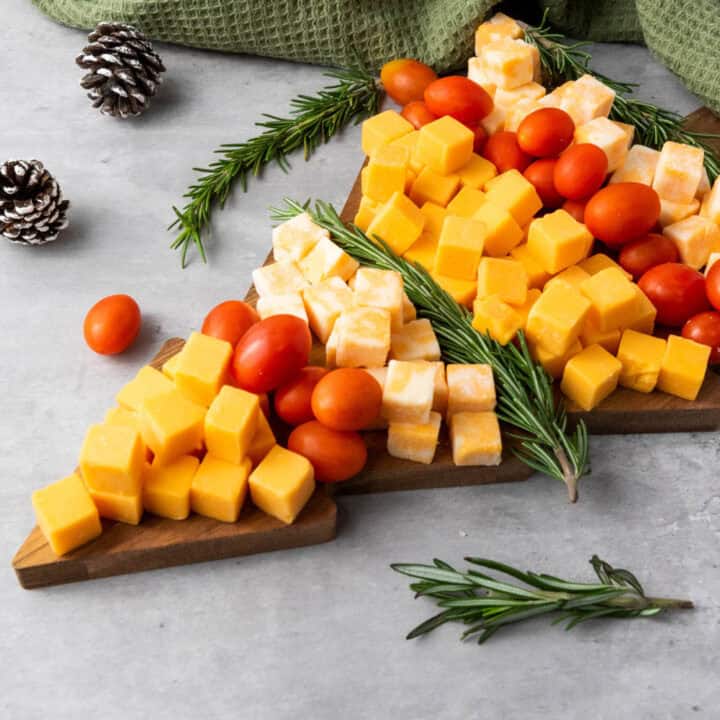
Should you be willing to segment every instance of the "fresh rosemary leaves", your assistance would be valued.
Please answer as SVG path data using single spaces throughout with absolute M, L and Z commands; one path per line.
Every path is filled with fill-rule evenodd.
M 480 645 L 502 627 L 541 615 L 555 614 L 554 624 L 566 622 L 566 631 L 583 622 L 601 617 L 629 619 L 656 615 L 666 609 L 689 609 L 694 606 L 690 600 L 648 597 L 636 577 L 627 570 L 616 568 L 594 555 L 590 561 L 599 580 L 595 583 L 582 583 L 564 580 L 550 575 L 525 572 L 499 562 L 482 558 L 465 557 L 474 568 L 463 572 L 436 558 L 433 565 L 411 564 L 392 564 L 392 569 L 415 580 L 410 586 L 416 597 L 431 597 L 442 610 L 415 628 L 407 635 L 407 639 L 419 637 L 448 622 L 459 622 L 468 626 L 460 639 L 476 636 Z M 486 569 L 498 572 L 520 581 L 523 586 L 487 575 Z

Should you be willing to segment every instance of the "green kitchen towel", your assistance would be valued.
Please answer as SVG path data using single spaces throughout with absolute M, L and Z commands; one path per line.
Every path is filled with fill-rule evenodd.
M 155 39 L 214 50 L 247 53 L 313 63 L 346 66 L 358 57 L 375 69 L 388 59 L 407 56 L 421 59 L 441 72 L 462 67 L 472 53 L 474 28 L 498 6 L 497 0 L 32 0 L 41 10 L 62 23 L 88 29 L 100 21 L 109 20 L 130 22 Z M 645 43 L 695 93 L 713 109 L 720 111 L 720 0 L 517 0 L 502 5 L 511 15 L 534 22 L 543 6 L 548 8 L 550 21 L 558 29 L 574 37 L 596 40 Z

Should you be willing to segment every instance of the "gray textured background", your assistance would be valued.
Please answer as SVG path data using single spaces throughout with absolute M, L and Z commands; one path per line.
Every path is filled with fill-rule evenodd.
M 195 166 L 206 162 L 217 143 L 247 138 L 260 111 L 283 113 L 291 96 L 323 85 L 321 69 L 161 46 L 169 73 L 151 111 L 140 121 L 121 123 L 95 114 L 84 97 L 73 58 L 83 43 L 83 33 L 53 25 L 23 0 L 4 0 L 0 28 L 0 157 L 39 157 L 55 173 L 72 202 L 71 229 L 54 245 L 32 250 L 0 242 L 0 424 L 0 659 L 0 716 L 19 720 L 86 717 L 171 719 L 200 717 L 279 718 L 539 718 L 717 718 L 720 695 L 719 613 L 720 503 L 715 434 L 592 438 L 593 476 L 582 483 L 581 503 L 569 507 L 560 484 L 542 477 L 514 485 L 389 494 L 343 499 L 339 539 L 329 545 L 28 592 L 18 587 L 9 560 L 33 524 L 29 493 L 73 467 L 86 424 L 101 417 L 119 386 L 170 336 L 187 335 L 218 300 L 242 296 L 271 239 L 266 208 L 285 197 L 317 196 L 341 205 L 361 162 L 358 128 L 327 146 L 307 165 L 296 157 L 290 176 L 271 169 L 247 196 L 236 194 L 224 213 L 217 213 L 209 267 L 196 263 L 182 273 L 164 227 Z M 632 623 L 597 622 L 567 634 L 538 621 L 503 632 L 482 648 L 457 642 L 458 628 L 446 627 L 421 642 L 404 642 L 403 634 L 432 611 L 430 604 L 412 600 L 404 579 L 387 570 L 391 561 L 429 561 L 434 555 L 456 563 L 466 554 L 480 554 L 558 574 L 589 577 L 588 557 L 594 552 L 637 571 L 651 592 L 693 597 L 699 607 L 691 613 Z M 139 300 L 146 318 L 142 335 L 133 350 L 118 358 L 97 357 L 84 346 L 81 330 L 84 313 L 100 296 L 127 291 Z M 596 65 L 610 75 L 641 82 L 640 94 L 686 114 L 698 104 L 643 48 L 597 46 Z

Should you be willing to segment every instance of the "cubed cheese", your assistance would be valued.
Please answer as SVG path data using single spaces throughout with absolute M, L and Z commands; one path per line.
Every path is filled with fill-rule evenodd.
M 464 185 L 447 205 L 447 214 L 468 218 L 471 218 L 479 208 L 483 205 L 486 200 L 485 194 L 481 191 Z
M 592 276 L 603 270 L 611 267 L 616 269 L 623 273 L 628 279 L 632 279 L 632 275 L 628 273 L 615 261 L 607 255 L 602 253 L 596 253 L 586 258 L 578 263 L 578 267 Z
M 514 259 L 504 258 L 483 257 L 480 261 L 478 268 L 478 298 L 482 299 L 491 296 L 496 296 L 501 300 L 511 305 L 522 305 L 526 299 L 528 287 L 528 280 L 526 271 L 522 263 Z
M 178 352 L 165 361 L 162 366 L 162 372 L 165 376 L 174 381 L 175 374 L 179 360 L 180 352 Z
M 544 289 L 546 289 L 561 284 L 576 290 L 580 290 L 582 283 L 591 277 L 588 272 L 578 265 L 572 265 L 559 273 L 546 282 Z
M 388 421 L 393 422 L 427 423 L 430 419 L 430 414 L 433 403 L 436 370 L 434 366 L 426 362 L 390 360 L 383 390 L 382 414 Z
M 449 392 L 446 377 L 446 372 L 445 365 L 441 360 L 429 363 L 435 368 L 434 391 L 433 403 L 432 407 L 433 411 L 440 413 L 444 417 L 447 412 L 448 398 Z
M 530 45 L 524 42 L 518 43 L 507 37 L 503 37 L 483 45 L 480 49 L 478 56 L 481 60 L 486 77 L 499 88 L 512 89 L 532 82 L 534 78 L 534 58 Z
M 218 458 L 238 465 L 246 455 L 258 426 L 258 418 L 261 413 L 258 396 L 241 389 L 225 385 L 208 408 L 204 422 L 204 437 L 208 452 Z
M 532 344 L 531 352 L 534 358 L 552 378 L 557 379 L 561 377 L 568 361 L 577 354 L 582 351 L 583 347 L 579 339 L 574 341 L 568 349 L 560 353 L 555 353 L 547 350 L 540 345 Z
M 139 433 L 132 427 L 117 425 L 96 424 L 89 427 L 86 433 L 80 454 L 79 465 L 82 477 L 90 491 L 136 495 L 141 485 L 141 476 L 145 460 L 145 449 Z M 161 396 L 155 396 L 150 402 Z
M 497 171 L 496 167 L 493 163 L 477 154 L 473 153 L 467 163 L 457 170 L 457 174 L 463 187 L 470 187 L 476 189 L 481 189 L 487 181 L 497 175 Z
M 706 194 L 703 200 L 700 213 L 705 217 L 720 225 L 720 178 L 717 178 L 714 183 L 711 190 Z
M 481 333 L 488 334 L 501 345 L 505 345 L 513 339 L 518 331 L 523 328 L 523 316 L 497 295 L 489 295 L 475 300 L 473 307 L 473 319 L 472 326 Z
M 502 456 L 502 443 L 499 424 L 496 414 L 491 410 L 481 412 L 460 412 L 453 415 L 450 420 L 450 437 L 454 464 L 460 466 L 492 466 L 500 464 Z
M 340 314 L 351 307 L 353 303 L 353 292 L 340 277 L 332 277 L 305 289 L 303 293 L 304 306 L 311 329 L 322 343 L 326 343 Z
M 232 345 L 226 341 L 200 333 L 192 332 L 183 349 L 175 372 L 175 385 L 186 397 L 195 403 L 208 407 L 223 385 L 227 381 L 229 364 L 233 353 Z
M 541 105 L 558 107 L 569 113 L 577 128 L 582 125 L 597 117 L 607 117 L 609 113 L 615 98 L 615 92 L 601 81 L 589 74 L 585 74 L 576 80 L 565 83 L 538 101 Z
M 680 203 L 690 203 L 695 196 L 702 177 L 704 165 L 704 154 L 703 149 L 684 144 L 668 141 L 663 145 L 656 168 L 652 186 L 661 198 Z
M 545 271 L 540 263 L 530 251 L 527 244 L 522 244 L 510 250 L 510 256 L 521 263 L 525 269 L 528 279 L 528 287 L 542 289 L 551 276 Z
M 143 516 L 142 489 L 138 488 L 132 494 L 103 492 L 90 490 L 91 497 L 101 517 L 128 524 L 138 525 Z
M 711 351 L 710 347 L 676 335 L 669 335 L 661 365 L 657 386 L 663 392 L 691 401 L 696 399 L 704 380 Z
M 135 412 L 139 411 L 144 400 L 155 395 L 170 391 L 174 386 L 171 380 L 152 366 L 145 366 L 139 370 L 134 379 L 127 383 L 116 396 L 117 403 L 124 408 Z
M 485 254 L 494 257 L 504 257 L 523 242 L 523 230 L 513 217 L 508 210 L 493 203 L 486 202 L 478 209 L 473 218 L 484 226 L 483 237 L 484 241 L 483 245 Z
M 391 145 L 405 148 L 408 152 L 408 168 L 417 174 L 422 169 L 423 165 L 416 159 L 416 150 L 419 137 L 419 130 L 414 130 L 390 142 Z
M 428 234 L 436 240 L 439 238 L 443 223 L 447 213 L 446 208 L 439 204 L 429 201 L 423 204 L 419 209 L 425 218 L 424 228 L 423 232 Z
M 403 304 L 403 281 L 401 275 L 394 271 L 366 268 L 361 268 L 356 272 L 354 288 L 354 304 L 358 307 L 371 307 L 385 309 L 390 313 L 392 331 L 398 331 L 402 328 L 404 315 Z
M 441 354 L 439 344 L 431 323 L 428 319 L 420 319 L 409 322 L 396 331 L 392 332 L 391 341 L 390 358 L 407 361 L 420 360 L 434 361 L 439 360 Z
M 541 290 L 534 288 L 529 288 L 525 302 L 521 305 L 513 307 L 514 311 L 519 314 L 522 322 L 521 328 L 525 328 L 530 310 L 542 294 Z
M 352 222 L 364 232 L 365 232 L 374 218 L 380 206 L 380 204 L 368 197 L 362 196 L 355 216 Z
M 247 492 L 251 463 L 249 459 L 245 459 L 239 464 L 232 463 L 207 453 L 201 462 L 192 480 L 190 494 L 191 509 L 198 514 L 224 522 L 236 522 L 245 499 Z
M 633 314 L 628 316 L 623 323 L 622 329 L 631 329 L 641 333 L 653 334 L 657 310 L 650 300 L 638 286 L 633 284 L 633 288 L 637 298 L 637 302 Z
M 268 295 L 258 298 L 256 306 L 257 311 L 261 319 L 265 319 L 269 317 L 281 314 L 290 315 L 297 317 L 307 323 L 308 318 L 303 300 L 303 294 L 300 292 L 294 292 L 277 295 Z
M 364 370 L 376 380 L 382 390 L 384 388 L 387 372 L 387 366 L 374 368 L 364 368 Z M 377 418 L 363 429 L 366 430 L 374 430 L 387 429 L 389 423 L 382 415 L 381 409 Z
M 720 252 L 711 252 L 706 265 L 704 273 L 707 278 L 710 269 L 714 263 L 720 260 Z
M 363 152 L 369 156 L 374 150 L 403 136 L 414 131 L 413 125 L 395 111 L 388 110 L 370 117 L 362 123 L 361 132 L 361 143 Z
M 627 132 L 617 124 L 604 117 L 597 117 L 575 129 L 575 142 L 579 144 L 584 143 L 591 143 L 602 149 L 607 158 L 608 164 L 607 171 L 612 172 L 621 167 L 627 155 L 632 138 L 628 136 Z
M 306 282 L 300 287 L 292 288 L 296 291 L 304 289 L 308 283 L 314 285 L 331 277 L 338 277 L 346 281 L 356 273 L 359 263 L 328 238 L 321 238 L 313 250 L 297 264 Z M 377 221 L 378 217 L 382 211 L 379 211 L 370 227 Z
M 546 272 L 555 274 L 572 265 L 577 264 L 587 256 L 592 245 L 593 237 L 584 224 L 580 223 L 564 210 L 560 209 L 535 219 L 530 224 L 528 232 L 528 249 L 538 261 Z
M 504 121 L 502 129 L 509 132 L 516 132 L 523 120 L 536 110 L 541 108 L 540 100 L 535 100 L 526 98 L 517 102 L 512 108 L 506 110 L 500 109 L 504 114 Z
M 666 340 L 628 329 L 624 331 L 617 351 L 617 357 L 622 366 L 619 381 L 621 386 L 644 393 L 649 393 L 654 389 L 657 383 L 663 358 L 666 350 Z
M 379 203 L 386 202 L 394 192 L 404 192 L 409 156 L 408 149 L 397 145 L 383 145 L 372 151 L 368 165 L 361 171 L 361 189 L 363 194 Z
M 433 272 L 445 276 L 473 282 L 476 278 L 478 264 L 483 252 L 485 227 L 479 220 L 449 215 L 444 220 L 438 244 Z
M 433 272 L 432 276 L 439 286 L 453 298 L 458 304 L 469 307 L 476 295 L 477 289 L 477 284 L 476 279 L 469 281 L 450 277 Z
M 407 197 L 401 193 L 395 193 L 388 202 L 381 206 L 367 230 L 367 235 L 372 239 L 379 238 L 385 242 L 396 254 L 401 255 L 421 236 L 425 222 L 425 217 L 417 206 Z
M 405 259 L 411 262 L 418 263 L 423 266 L 426 270 L 431 271 L 434 266 L 437 253 L 438 243 L 438 238 L 425 230 L 420 236 L 404 254 Z
M 499 106 L 494 106 L 491 111 L 480 120 L 480 124 L 488 136 L 492 135 L 503 130 L 505 126 L 507 111 L 503 108 Z
M 283 260 L 255 269 L 252 274 L 254 286 L 259 296 L 274 295 L 300 291 L 308 285 L 297 263 L 291 260 Z
M 477 57 L 470 57 L 468 60 L 467 78 L 479 85 L 492 97 L 494 97 L 497 87 L 488 77 L 485 71 L 481 58 Z
M 394 457 L 426 464 L 432 463 L 436 450 L 441 422 L 441 415 L 436 412 L 430 412 L 429 421 L 425 423 L 390 422 L 388 427 L 387 448 L 388 454 Z
M 545 290 L 529 312 L 525 330 L 529 341 L 537 346 L 541 346 L 556 356 L 563 355 L 579 337 L 582 328 L 591 306 L 589 300 L 579 292 L 569 287 L 557 286 Z
M 417 317 L 417 312 L 415 307 L 405 291 L 403 291 L 403 322 L 408 323 L 415 320 Z
M 322 237 L 329 237 L 328 231 L 315 224 L 308 213 L 303 212 L 274 228 L 272 234 L 273 256 L 276 261 L 298 261 L 308 254 Z
M 492 203 L 507 210 L 521 227 L 527 224 L 543 206 L 535 188 L 518 170 L 512 169 L 497 176 L 487 194 L 487 202 Z
M 484 47 L 490 43 L 505 38 L 518 39 L 523 37 L 523 31 L 521 26 L 513 19 L 504 13 L 498 12 L 489 19 L 478 26 L 475 32 L 475 52 L 479 55 Z
M 488 364 L 447 364 L 446 369 L 446 377 L 448 388 L 448 416 L 465 411 L 473 412 L 491 410 L 495 409 L 496 399 L 495 385 L 492 369 Z
M 623 273 L 614 268 L 608 268 L 591 276 L 582 282 L 580 289 L 582 293 L 590 302 L 591 308 L 588 316 L 598 330 L 602 332 L 615 330 L 623 326 L 629 317 L 633 317 L 636 311 L 638 300 L 634 285 L 627 279 Z
M 421 128 L 417 148 L 417 157 L 419 161 L 427 165 L 437 173 L 446 174 L 453 173 L 466 164 L 472 156 L 474 137 L 473 132 L 464 125 L 450 116 L 446 115 L 425 125 Z
M 509 110 L 519 102 L 526 100 L 538 100 L 546 94 L 545 88 L 537 82 L 532 81 L 523 85 L 511 89 L 501 88 L 499 87 L 496 91 L 494 98 L 495 105 Z
M 193 478 L 199 466 L 199 461 L 197 457 L 190 455 L 186 455 L 165 466 L 152 466 L 147 469 L 144 475 L 143 486 L 143 505 L 146 510 L 156 515 L 176 520 L 182 520 L 188 517 L 190 510 L 190 490 Z
M 678 203 L 660 198 L 660 204 L 661 208 L 658 220 L 659 224 L 663 227 L 677 223 L 689 217 L 698 213 L 700 206 L 699 200 L 695 198 L 689 203 Z
M 720 228 L 713 222 L 705 217 L 694 215 L 672 224 L 664 228 L 663 234 L 674 242 L 679 252 L 682 262 L 696 270 L 705 266 L 711 252 L 720 250 Z
M 254 468 L 260 463 L 271 449 L 275 446 L 276 440 L 272 430 L 263 411 L 258 414 L 258 424 L 247 454 Z
M 409 197 L 416 205 L 421 206 L 425 203 L 430 202 L 440 206 L 445 207 L 456 192 L 460 184 L 459 174 L 454 174 L 443 175 L 425 166 L 416 177 L 410 189 Z
M 633 145 L 629 150 L 623 162 L 612 175 L 609 181 L 610 184 L 621 182 L 634 182 L 652 186 L 656 168 L 660 155 L 659 151 L 643 145 Z
M 599 345 L 612 354 L 616 354 L 621 338 L 621 330 L 616 328 L 605 330 L 600 329 L 596 317 L 591 314 L 586 319 L 580 335 L 580 341 L 584 347 L 596 344 Z
M 561 391 L 583 410 L 590 411 L 606 398 L 616 389 L 622 366 L 619 360 L 597 344 L 584 349 L 568 361 L 564 370 L 561 383 Z
M 337 347 L 335 361 L 338 367 L 378 367 L 384 365 L 390 349 L 391 327 L 391 318 L 388 310 L 371 307 L 356 307 L 342 313 L 337 320 L 336 326 L 338 330 Z

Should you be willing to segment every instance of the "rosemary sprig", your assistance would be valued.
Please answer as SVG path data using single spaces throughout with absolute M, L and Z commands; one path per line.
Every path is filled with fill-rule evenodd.
M 309 212 L 315 222 L 330 232 L 335 242 L 358 261 L 372 267 L 397 271 L 403 278 L 405 290 L 421 316 L 431 321 L 446 361 L 454 363 L 486 363 L 492 366 L 498 391 L 497 412 L 500 419 L 516 429 L 510 435 L 519 441 L 512 451 L 531 468 L 560 480 L 566 484 L 570 501 L 576 502 L 578 479 L 589 472 L 587 427 L 581 420 L 571 433 L 568 428 L 565 407 L 562 399 L 555 401 L 551 381 L 543 369 L 531 359 L 523 333 L 518 333 L 518 346 L 511 344 L 504 346 L 472 328 L 472 315 L 440 287 L 422 266 L 399 257 L 378 237 L 376 243 L 355 226 L 346 226 L 332 205 L 319 201 L 313 207 L 286 199 L 284 208 L 272 210 L 274 220 L 284 221 L 302 212 Z
M 478 557 L 466 557 L 465 561 L 484 570 L 471 569 L 462 572 L 435 558 L 433 565 L 392 563 L 391 569 L 416 580 L 410 586 L 416 597 L 430 597 L 442 611 L 417 626 L 407 635 L 407 639 L 419 637 L 448 622 L 461 622 L 468 627 L 461 636 L 463 640 L 475 635 L 480 645 L 504 626 L 542 615 L 556 614 L 553 624 L 567 621 L 565 629 L 569 630 L 583 622 L 602 617 L 628 619 L 653 616 L 667 609 L 693 609 L 692 601 L 681 599 L 649 597 L 636 577 L 630 571 L 616 568 L 594 555 L 590 562 L 600 582 L 586 583 L 565 580 L 550 575 L 524 572 L 503 563 Z M 500 573 L 524 583 L 520 585 L 487 574 L 486 569 Z
M 222 144 L 215 152 L 219 157 L 204 168 L 193 168 L 200 175 L 183 196 L 189 200 L 182 209 L 172 207 L 176 217 L 169 229 L 177 228 L 177 235 L 170 247 L 181 250 L 181 264 L 185 267 L 188 250 L 194 245 L 205 263 L 206 255 L 202 237 L 215 205 L 223 206 L 235 181 L 239 181 L 245 192 L 250 176 L 257 176 L 266 165 L 274 161 L 286 172 L 288 168 L 287 155 L 299 148 L 303 148 L 305 161 L 319 145 L 326 142 L 350 122 L 377 112 L 381 96 L 380 86 L 372 74 L 361 68 L 330 71 L 326 74 L 337 81 L 314 96 L 300 95 L 291 101 L 290 117 L 285 118 L 264 114 L 265 120 L 255 124 L 265 130 L 259 135 L 241 143 Z
M 616 81 L 590 68 L 591 55 L 584 49 L 590 44 L 586 42 L 569 42 L 562 34 L 553 32 L 547 22 L 547 9 L 539 26 L 524 26 L 524 40 L 538 48 L 545 82 L 552 87 L 567 81 L 576 79 L 585 74 L 591 74 L 616 92 L 616 96 L 610 115 L 611 119 L 635 126 L 635 137 L 637 142 L 658 149 L 668 140 L 695 146 L 705 150 L 705 166 L 711 183 L 720 175 L 720 161 L 712 149 L 703 139 L 720 138 L 720 135 L 690 131 L 684 128 L 679 114 L 631 96 L 637 84 Z

